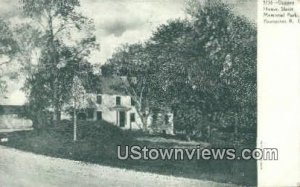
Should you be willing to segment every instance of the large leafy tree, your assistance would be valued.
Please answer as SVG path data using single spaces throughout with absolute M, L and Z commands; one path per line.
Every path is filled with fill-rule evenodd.
M 90 72 L 92 68 L 88 64 L 87 60 L 91 51 L 98 48 L 94 34 L 94 28 L 92 20 L 85 17 L 78 12 L 78 8 L 80 5 L 79 0 L 66 0 L 62 1 L 50 0 L 33 1 L 35 0 L 22 0 L 21 3 L 24 15 L 30 18 L 41 33 L 41 37 L 38 39 L 43 43 L 39 47 L 40 53 L 36 70 L 32 75 L 28 77 L 26 87 L 25 87 L 29 94 L 30 102 L 35 110 L 40 111 L 49 108 L 54 108 L 53 118 L 56 123 L 59 123 L 61 110 L 64 103 L 68 102 L 70 98 L 70 92 L 73 82 L 73 77 L 76 75 L 82 74 L 82 72 Z
M 213 107 L 208 110 L 210 117 L 215 119 L 220 122 L 223 116 L 229 115 L 234 118 L 235 130 L 237 132 L 238 126 L 244 125 L 254 127 L 256 126 L 256 64 L 257 53 L 256 55 L 257 45 L 256 26 L 244 17 L 235 15 L 229 6 L 224 3 L 217 1 L 210 1 L 203 5 L 200 4 L 196 7 L 190 8 L 193 19 L 194 34 L 192 38 L 198 38 L 193 42 L 189 42 L 192 49 L 195 49 L 201 53 L 200 58 L 196 61 L 198 65 L 193 69 L 197 71 L 192 78 L 193 83 L 200 92 L 208 93 L 213 98 L 205 100 Z
M 210 1 L 204 4 L 194 3 L 188 9 L 191 15 L 191 32 L 186 32 L 178 37 L 173 37 L 172 44 L 179 43 L 179 45 L 171 48 L 177 52 L 173 55 L 167 50 L 166 52 L 174 59 L 167 59 L 168 63 L 163 63 L 168 67 L 159 69 L 158 75 L 167 83 L 168 87 L 167 96 L 171 93 L 177 93 L 168 98 L 170 104 L 178 101 L 178 105 L 174 108 L 180 109 L 185 105 L 190 106 L 190 111 L 185 108 L 179 112 L 180 119 L 184 119 L 182 123 L 186 130 L 195 129 L 201 124 L 208 127 L 208 135 L 210 132 L 211 124 L 221 124 L 223 117 L 229 115 L 235 118 L 234 122 L 237 131 L 238 124 L 242 124 L 254 127 L 256 123 L 255 119 L 256 107 L 256 29 L 254 25 L 245 18 L 235 15 L 229 6 L 219 1 Z M 155 42 L 160 38 L 164 39 L 171 36 L 165 33 L 172 33 L 171 24 L 159 28 L 153 38 Z M 163 44 L 170 44 L 167 40 Z
M 144 44 L 142 49 L 130 52 L 129 48 L 134 48 L 134 45 L 127 47 L 127 50 L 119 51 L 113 57 L 109 64 L 119 70 L 128 73 L 140 68 L 143 70 L 140 74 L 140 80 L 147 80 L 149 100 L 157 104 L 172 107 L 175 114 L 175 127 L 185 131 L 188 137 L 198 130 L 210 136 L 210 130 L 215 123 L 217 127 L 227 124 L 235 124 L 236 130 L 237 131 L 239 124 L 250 127 L 255 127 L 256 121 L 256 31 L 255 25 L 243 17 L 235 15 L 229 6 L 219 1 L 209 1 L 201 4 L 195 1 L 191 1 L 187 9 L 191 17 L 187 20 L 174 20 L 158 27 L 151 38 Z

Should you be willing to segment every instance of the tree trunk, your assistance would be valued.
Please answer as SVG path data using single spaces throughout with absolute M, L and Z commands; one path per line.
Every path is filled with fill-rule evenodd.
M 141 110 L 140 112 L 138 108 L 136 108 L 137 113 L 140 119 L 141 119 L 142 124 L 142 128 L 145 132 L 147 129 L 147 120 L 146 123 L 144 118 L 146 118 L 141 114 Z
M 77 141 L 77 119 L 76 110 L 74 107 L 73 116 L 73 140 L 74 142 Z
M 238 113 L 235 113 L 235 118 L 234 131 L 234 136 L 235 140 L 237 140 L 238 132 Z
M 49 14 L 48 23 L 49 31 L 50 35 L 49 39 L 51 59 L 52 66 L 52 70 L 50 70 L 53 76 L 53 101 L 52 99 L 54 110 L 53 115 L 53 119 L 54 125 L 59 125 L 60 123 L 60 119 L 61 115 L 59 99 L 59 82 L 57 73 L 58 69 L 57 70 L 57 65 L 59 61 L 58 53 L 57 53 L 55 45 L 53 29 L 53 20 L 52 15 Z
M 148 115 L 144 116 L 142 118 L 143 123 L 143 127 L 144 131 L 147 131 L 148 129 L 147 118 L 148 120 Z
M 56 93 L 54 99 L 55 102 L 54 107 L 54 111 L 53 116 L 54 114 L 53 118 L 55 126 L 56 125 L 60 125 L 61 117 L 61 112 L 60 107 L 58 102 L 58 98 L 57 97 L 56 99 L 57 95 Z
M 48 126 L 45 124 L 48 119 L 46 118 L 45 114 L 39 111 L 38 112 L 37 110 L 36 115 L 34 115 L 34 117 L 32 121 L 33 121 L 33 128 L 36 130 L 41 130 L 45 128 L 45 126 Z

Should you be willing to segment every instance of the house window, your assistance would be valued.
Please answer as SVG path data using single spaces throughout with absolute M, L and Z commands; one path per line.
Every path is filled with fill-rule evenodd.
M 135 122 L 136 118 L 135 120 L 135 113 L 131 113 L 130 116 L 130 122 Z
M 121 98 L 122 97 L 118 96 L 116 98 L 116 105 L 121 105 Z
M 165 124 L 168 124 L 169 122 L 169 116 L 167 115 L 165 115 L 164 121 L 165 119 Z
M 99 95 L 97 97 L 97 104 L 102 104 L 102 97 L 103 96 Z
M 92 108 L 88 108 L 87 111 L 87 118 L 89 119 L 93 119 L 94 117 L 94 109 Z
M 131 98 L 131 106 L 135 106 L 135 102 L 133 98 Z
M 97 121 L 102 120 L 102 112 L 101 111 L 97 111 L 97 120 L 99 120 Z
M 86 114 L 82 112 L 78 113 L 77 117 L 79 121 L 80 120 L 86 120 Z

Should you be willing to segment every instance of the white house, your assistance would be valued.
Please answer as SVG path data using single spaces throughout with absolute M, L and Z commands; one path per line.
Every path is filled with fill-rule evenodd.
M 9 100 L 5 98 L 1 98 L 1 95 L 0 97 L 0 131 L 11 130 L 30 130 L 32 127 L 32 121 L 22 116 L 22 115 L 25 111 L 25 106 L 23 105 L 17 105 L 14 103 L 7 101 Z
M 103 120 L 111 123 L 119 127 L 126 129 L 140 129 L 142 126 L 142 122 L 138 115 L 138 114 L 134 106 L 134 103 L 130 96 L 118 94 L 93 94 L 89 93 L 87 97 L 90 103 L 88 108 L 83 112 L 78 114 L 78 119 L 85 119 L 91 121 Z
M 142 121 L 136 109 L 134 100 L 128 95 L 124 92 L 116 89 L 114 87 L 123 83 L 121 77 L 103 77 L 101 84 L 102 92 L 97 94 L 93 93 L 89 93 L 85 96 L 88 101 L 88 108 L 82 112 L 78 113 L 78 119 L 85 120 L 93 121 L 102 120 L 109 122 L 123 129 L 133 129 L 131 130 L 140 129 L 143 127 Z M 150 133 L 156 133 L 173 134 L 173 115 L 171 112 L 163 113 L 159 113 L 155 115 L 151 115 L 147 121 L 147 126 Z

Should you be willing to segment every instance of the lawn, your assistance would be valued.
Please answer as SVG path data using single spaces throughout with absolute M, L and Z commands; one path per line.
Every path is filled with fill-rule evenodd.
M 23 150 L 49 156 L 89 162 L 104 165 L 162 174 L 205 180 L 209 180 L 218 182 L 231 183 L 252 186 L 256 185 L 256 162 L 253 160 L 248 161 L 210 160 L 184 160 L 180 161 L 154 160 L 119 160 L 117 157 L 117 146 L 136 145 L 159 148 L 184 147 L 190 147 L 197 144 L 204 147 L 210 144 L 198 142 L 185 142 L 175 138 L 155 136 L 151 136 L 140 132 L 123 131 L 105 122 L 97 123 L 82 123 L 78 125 L 78 141 L 74 143 L 72 135 L 73 135 L 72 124 L 69 122 L 65 122 L 59 127 L 53 127 L 40 131 L 32 130 L 34 131 L 15 132 L 8 135 L 9 141 L 1 144 Z

